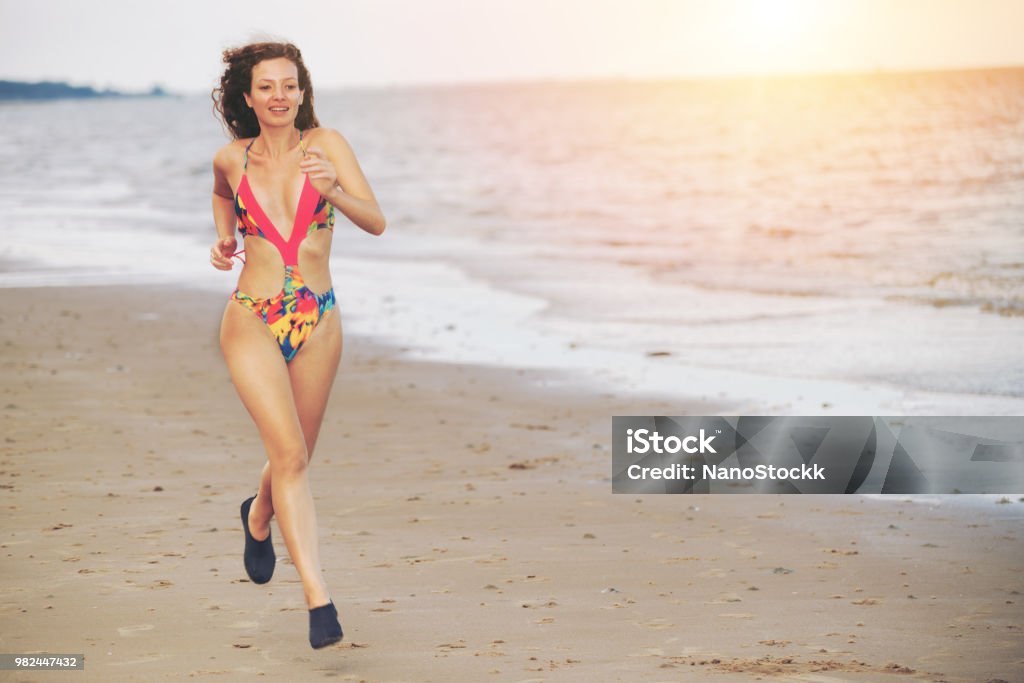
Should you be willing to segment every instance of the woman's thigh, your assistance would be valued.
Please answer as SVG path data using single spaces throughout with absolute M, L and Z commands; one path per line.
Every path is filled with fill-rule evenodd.
M 257 315 L 235 302 L 229 300 L 222 319 L 220 342 L 232 381 L 243 403 L 256 425 L 268 455 L 272 460 L 277 454 L 292 455 L 305 449 L 305 442 L 295 405 L 287 364 L 270 330 Z
M 332 387 L 340 361 L 343 343 L 339 312 L 336 306 L 322 318 L 316 328 L 288 366 L 290 377 L 292 393 L 295 398 L 295 406 L 305 439 L 307 451 L 311 458 L 316 443 Z

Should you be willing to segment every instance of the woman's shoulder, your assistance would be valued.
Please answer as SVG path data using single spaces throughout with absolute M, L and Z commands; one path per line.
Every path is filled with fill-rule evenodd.
M 343 156 L 351 153 L 351 148 L 345 137 L 337 130 L 333 128 L 322 127 L 308 129 L 303 133 L 310 145 L 317 145 L 324 149 L 329 155 L 334 156 L 336 155 Z
M 343 136 L 337 129 L 326 127 L 307 128 L 303 133 L 304 137 L 310 142 L 342 143 L 345 140 Z
M 214 166 L 226 172 L 236 165 L 242 165 L 246 148 L 253 138 L 240 138 L 227 143 L 217 150 L 214 156 Z

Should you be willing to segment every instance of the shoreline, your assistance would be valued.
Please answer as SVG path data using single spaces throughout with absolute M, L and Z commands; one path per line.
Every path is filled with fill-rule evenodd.
M 215 336 L 226 299 L 206 291 L 144 286 L 17 289 L 17 307 L 3 309 L 4 443 L 0 477 L 8 507 L 1 546 L 7 560 L 0 607 L 3 644 L 7 652 L 78 652 L 86 654 L 86 680 L 110 681 L 219 675 L 288 678 L 334 675 L 344 680 L 674 680 L 685 674 L 734 680 L 939 681 L 1012 680 L 1024 674 L 1020 525 L 981 510 L 821 496 L 642 496 L 610 494 L 610 417 L 615 414 L 719 414 L 725 403 L 671 401 L 581 391 L 573 373 L 414 361 L 363 336 L 349 334 L 312 469 L 324 569 L 347 636 L 341 645 L 317 653 L 308 648 L 302 590 L 275 528 L 279 567 L 271 584 L 256 587 L 244 580 L 237 506 L 255 485 L 263 457 L 258 437 L 228 378 Z
M 1018 355 L 1010 343 L 996 344 L 980 361 L 975 352 L 989 341 L 1014 338 L 1022 319 L 982 314 L 966 307 L 936 308 L 918 303 L 881 301 L 870 297 L 783 297 L 748 291 L 707 291 L 685 284 L 660 282 L 649 273 L 608 263 L 589 274 L 584 263 L 557 263 L 540 254 L 518 254 L 495 270 L 478 261 L 480 244 L 472 238 L 439 237 L 430 241 L 417 234 L 370 246 L 357 234 L 339 235 L 332 264 L 335 292 L 353 313 L 354 329 L 402 350 L 408 360 L 455 362 L 509 368 L 528 366 L 575 373 L 573 384 L 603 393 L 627 393 L 638 399 L 676 400 L 681 395 L 728 406 L 722 414 L 831 415 L 1024 415 L 1024 397 L 996 391 L 1014 384 L 1015 374 L 993 370 L 1013 367 Z M 124 286 L 186 288 L 214 295 L 230 293 L 238 274 L 213 271 L 195 255 L 208 246 L 196 236 L 149 231 L 156 248 L 141 262 L 117 229 L 109 228 L 96 235 L 79 234 L 68 248 L 52 253 L 35 243 L 18 247 L 0 261 L 0 289 Z M 76 251 L 92 254 L 94 239 L 117 246 L 105 251 L 97 268 L 80 268 Z M 933 343 L 949 329 L 975 330 L 949 347 Z M 587 290 L 598 286 L 596 301 L 587 303 Z M 807 329 L 807 336 L 793 335 L 793 325 Z M 672 301 L 689 302 L 679 311 Z M 976 378 L 968 368 L 981 367 Z

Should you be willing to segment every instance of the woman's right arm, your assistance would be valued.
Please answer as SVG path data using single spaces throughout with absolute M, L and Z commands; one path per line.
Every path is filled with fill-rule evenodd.
M 230 166 L 230 144 L 218 151 L 214 158 L 213 166 L 214 182 L 212 198 L 212 205 L 214 220 L 218 236 L 217 241 L 211 249 L 211 263 L 217 268 L 223 270 L 231 270 L 233 266 L 231 255 L 236 251 L 237 241 L 234 235 L 235 223 L 234 197 L 227 176 L 227 171 Z

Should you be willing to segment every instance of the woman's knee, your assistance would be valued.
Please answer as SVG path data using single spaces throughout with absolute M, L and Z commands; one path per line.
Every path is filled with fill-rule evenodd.
M 297 477 L 304 474 L 308 466 L 308 454 L 304 442 L 299 442 L 271 449 L 268 453 L 272 479 Z

